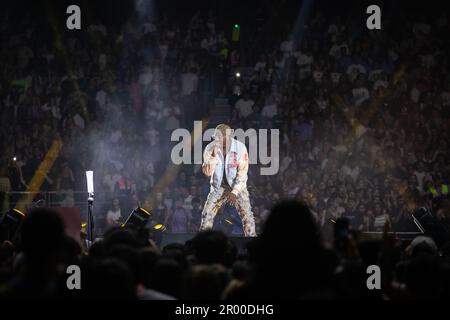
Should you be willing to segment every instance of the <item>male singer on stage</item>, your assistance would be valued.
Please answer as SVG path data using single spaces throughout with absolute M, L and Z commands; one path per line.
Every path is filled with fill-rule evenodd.
M 242 221 L 244 234 L 246 236 L 256 236 L 254 216 L 251 210 L 249 195 L 246 184 L 249 161 L 248 153 L 245 144 L 233 138 L 233 134 L 232 129 L 227 125 L 221 124 L 216 127 L 213 137 L 215 139 L 205 147 L 204 154 L 204 161 L 202 166 L 202 170 L 205 175 L 211 177 L 210 182 L 210 191 L 203 209 L 200 230 L 212 229 L 213 221 L 216 214 L 220 207 L 226 202 L 236 207 Z

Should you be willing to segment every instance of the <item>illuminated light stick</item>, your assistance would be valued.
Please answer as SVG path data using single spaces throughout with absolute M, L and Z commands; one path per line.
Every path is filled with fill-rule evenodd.
M 87 190 L 88 194 L 88 202 L 87 223 L 87 244 L 88 248 L 89 248 L 93 241 L 93 232 L 94 226 L 92 210 L 93 206 L 94 196 L 94 194 L 93 171 L 89 170 L 91 171 L 86 171 Z

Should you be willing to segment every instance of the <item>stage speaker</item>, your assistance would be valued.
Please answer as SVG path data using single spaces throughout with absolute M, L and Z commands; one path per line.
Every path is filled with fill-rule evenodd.
M 150 218 L 151 214 L 150 212 L 143 208 L 139 207 L 135 209 L 134 209 L 126 220 L 124 224 L 124 226 L 130 226 L 138 228 L 142 228 L 146 226 Z
M 450 240 L 450 230 L 428 209 L 424 207 L 420 207 L 413 212 L 412 216 L 415 223 L 422 233 L 432 238 L 436 243 L 439 247 Z
M 25 213 L 18 209 L 12 209 L 4 214 L 0 222 L 0 239 L 2 242 L 6 240 L 14 240 L 15 236 L 23 221 L 25 217 Z

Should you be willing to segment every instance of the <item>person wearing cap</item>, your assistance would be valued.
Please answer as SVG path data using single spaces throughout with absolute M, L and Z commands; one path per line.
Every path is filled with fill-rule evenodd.
M 210 190 L 202 212 L 202 217 L 200 227 L 200 231 L 212 228 L 215 215 L 221 206 L 226 203 L 235 206 L 242 221 L 244 236 L 256 236 L 254 215 L 251 208 L 248 190 L 246 185 L 249 160 L 246 145 L 232 137 L 232 130 L 227 124 L 221 124 L 216 127 L 213 137 L 215 139 L 205 147 L 204 154 L 204 161 L 202 167 L 203 173 L 210 178 Z

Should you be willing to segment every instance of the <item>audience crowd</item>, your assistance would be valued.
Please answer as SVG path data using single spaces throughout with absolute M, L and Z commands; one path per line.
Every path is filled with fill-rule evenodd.
M 410 242 L 401 241 L 385 231 L 382 239 L 364 239 L 353 233 L 341 233 L 345 228 L 337 229 L 331 242 L 324 241 L 318 221 L 307 205 L 297 200 L 287 200 L 274 205 L 264 224 L 259 238 L 249 238 L 244 251 L 221 231 L 202 231 L 184 243 L 171 243 L 158 250 L 153 241 L 140 236 L 142 229 L 113 227 L 106 232 L 104 238 L 95 242 L 88 248 L 85 241 L 80 242 L 64 234 L 64 225 L 58 213 L 51 209 L 35 208 L 27 215 L 18 236 L 14 241 L 4 241 L 0 247 L 0 299 L 50 298 L 55 299 L 84 299 L 167 300 L 183 299 L 196 300 L 224 300 L 237 302 L 261 300 L 269 301 L 289 299 L 342 299 L 399 300 L 448 298 L 450 293 L 449 237 L 444 245 L 438 247 L 435 241 L 427 236 L 419 236 Z M 366 269 L 374 265 L 379 266 L 381 274 L 369 281 Z M 339 218 L 336 223 L 344 226 L 347 219 Z M 369 284 L 380 290 L 369 290 Z M 72 276 L 78 269 L 80 277 Z
M 14 294 L 29 285 L 43 294 L 55 294 L 53 283 L 27 283 L 31 274 L 45 269 L 46 280 L 57 281 L 58 265 L 76 260 L 89 270 L 92 296 L 120 294 L 126 297 L 168 298 L 193 297 L 247 297 L 253 294 L 272 294 L 269 289 L 293 280 L 291 288 L 277 288 L 287 296 L 318 297 L 344 295 L 359 296 L 361 268 L 381 255 L 388 271 L 386 295 L 390 297 L 448 294 L 447 256 L 429 239 L 420 238 L 405 251 L 397 251 L 393 241 L 356 243 L 352 237 L 343 246 L 353 253 L 325 249 L 317 234 L 332 243 L 334 222 L 345 217 L 354 231 L 418 231 L 410 216 L 420 206 L 430 210 L 445 225 L 450 219 L 448 209 L 450 92 L 448 26 L 446 11 L 427 15 L 405 14 L 386 21 L 382 30 L 368 30 L 353 11 L 342 17 L 312 10 L 300 31 L 292 20 L 284 27 L 272 28 L 274 20 L 262 24 L 263 10 L 241 25 L 241 38 L 232 32 L 232 25 L 212 13 L 200 12 L 178 18 L 145 19 L 136 13 L 120 27 L 92 20 L 84 30 L 70 34 L 53 24 L 44 29 L 25 16 L 18 27 L 5 11 L 0 28 L 2 68 L 0 74 L 1 141 L 0 186 L 1 213 L 14 206 L 38 171 L 44 180 L 39 189 L 51 206 L 80 207 L 85 220 L 85 170 L 95 169 L 97 236 L 106 231 L 104 240 L 93 245 L 88 256 L 71 240 L 30 243 L 42 223 L 54 224 L 52 237 L 62 237 L 60 222 L 49 212 L 23 226 L 21 244 L 3 243 L 2 264 L 8 271 L 2 277 L 12 277 L 14 285 L 6 290 Z M 260 239 L 245 258 L 239 256 L 227 237 L 219 232 L 200 233 L 189 244 L 167 246 L 161 252 L 150 245 L 140 243 L 130 230 L 116 230 L 114 226 L 124 221 L 134 207 L 150 204 L 155 217 L 173 233 L 197 233 L 202 206 L 209 189 L 209 180 L 201 174 L 200 165 L 171 165 L 172 131 L 178 128 L 192 129 L 194 120 L 210 119 L 218 99 L 229 105 L 228 121 L 233 128 L 280 129 L 279 173 L 272 176 L 261 176 L 258 165 L 250 165 L 248 185 Z M 300 266 L 314 277 L 295 278 L 293 270 L 283 273 L 270 255 L 279 249 L 276 236 L 282 233 L 299 235 L 305 239 L 279 244 L 284 251 L 276 254 L 283 257 L 299 249 L 306 262 L 324 258 L 323 271 L 311 265 Z M 233 235 L 241 232 L 234 208 L 225 207 L 219 216 L 231 217 L 233 227 L 225 230 Z M 41 165 L 58 143 L 62 146 L 48 173 Z M 269 274 L 269 266 L 285 282 L 268 277 L 260 291 L 258 279 Z M 308 207 L 293 201 L 269 211 L 275 202 L 288 198 L 302 200 Z M 446 277 L 441 287 L 434 285 L 442 271 Z M 48 253 L 33 246 L 52 246 Z M 343 265 L 344 269 L 338 276 L 332 271 Z M 112 288 L 108 277 L 119 279 Z M 218 252 L 207 250 L 212 242 Z

